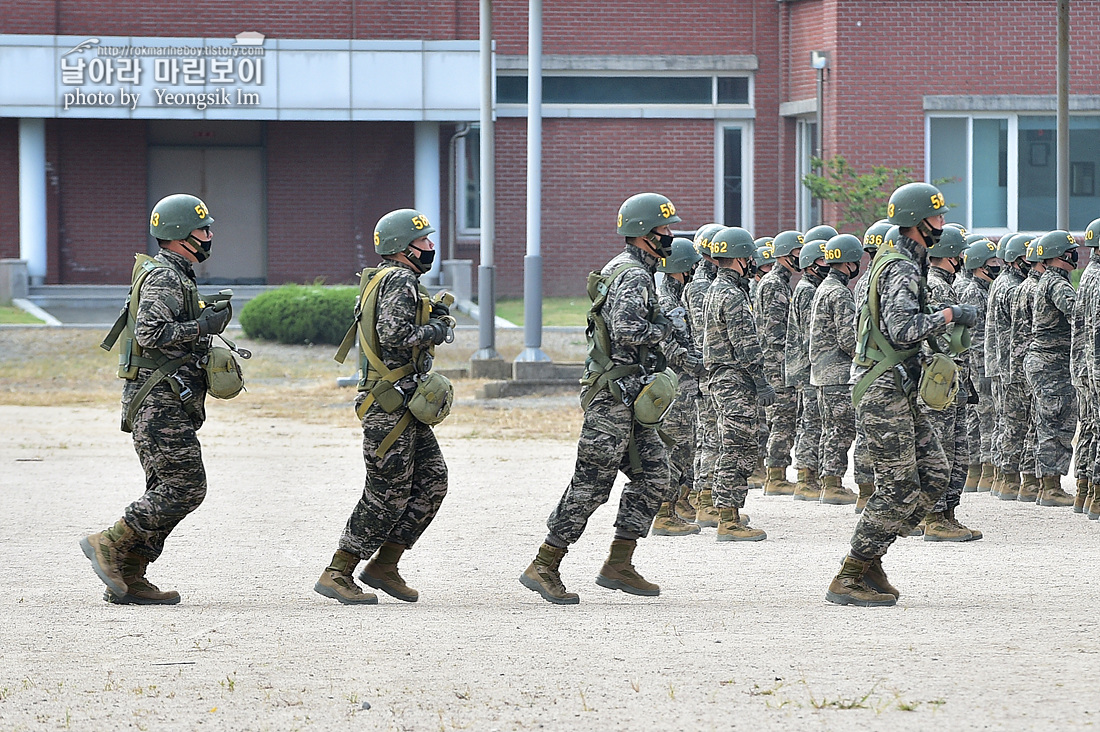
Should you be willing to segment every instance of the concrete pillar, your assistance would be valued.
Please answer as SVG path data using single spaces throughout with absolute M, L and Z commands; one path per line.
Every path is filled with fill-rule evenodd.
M 441 186 L 440 151 L 439 130 L 440 126 L 438 122 L 421 121 L 415 123 L 414 172 L 414 208 L 423 213 L 437 230 L 441 232 L 442 216 L 440 190 Z M 435 259 L 429 272 L 424 276 L 428 283 L 439 283 L 440 263 L 444 255 L 441 246 L 441 233 L 435 233 L 432 240 L 437 244 Z
M 44 285 L 47 269 L 47 217 L 46 196 L 47 186 L 45 136 L 45 120 L 38 118 L 21 118 L 19 125 L 19 180 L 20 258 L 26 261 L 31 286 Z

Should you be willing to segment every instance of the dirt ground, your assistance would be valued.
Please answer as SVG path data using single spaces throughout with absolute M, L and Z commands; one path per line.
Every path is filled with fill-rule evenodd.
M 835 607 L 822 599 L 856 522 L 851 507 L 810 505 L 750 491 L 747 511 L 769 540 L 751 544 L 716 544 L 713 529 L 685 538 L 654 537 L 638 543 L 636 566 L 663 589 L 659 598 L 634 598 L 592 583 L 607 550 L 618 489 L 562 564 L 564 580 L 581 598 L 580 606 L 550 606 L 516 581 L 545 534 L 545 519 L 571 475 L 579 416 L 574 396 L 479 404 L 465 384 L 453 418 L 438 430 L 450 470 L 450 492 L 435 523 L 403 563 L 405 578 L 422 593 L 416 605 L 381 596 L 377 606 L 345 607 L 311 591 L 363 486 L 360 436 L 347 405 L 352 393 L 327 386 L 330 374 L 309 377 L 329 353 L 259 351 L 253 373 L 286 372 L 286 384 L 265 375 L 233 402 L 211 402 L 209 421 L 201 432 L 210 487 L 207 500 L 172 536 L 150 579 L 182 592 L 183 603 L 170 607 L 122 607 L 101 602 L 102 587 L 77 545 L 80 537 L 109 525 L 142 490 L 143 476 L 127 436 L 118 430 L 117 383 L 108 377 L 73 386 L 62 364 L 19 365 L 14 353 L 45 341 L 44 355 L 66 344 L 0 331 L 0 588 L 0 729 L 272 730 L 753 729 L 801 730 L 1052 729 L 1096 727 L 1100 720 L 1097 549 L 1100 525 L 1064 509 L 1040 508 L 967 493 L 959 516 L 986 533 L 983 541 L 958 545 L 899 540 L 884 566 L 903 595 L 896 608 L 863 609 Z M 78 352 L 87 339 L 69 334 Z

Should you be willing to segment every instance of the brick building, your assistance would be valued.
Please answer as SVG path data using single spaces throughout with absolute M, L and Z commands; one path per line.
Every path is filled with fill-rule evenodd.
M 373 0 L 146 2 L 41 1 L 11 5 L 0 20 L 0 258 L 30 258 L 32 274 L 48 283 L 125 283 L 135 249 L 147 242 L 148 207 L 164 193 L 186 190 L 206 198 L 216 219 L 218 253 L 199 274 L 212 283 L 345 282 L 374 258 L 369 240 L 375 220 L 389 209 L 415 204 L 436 222 L 442 258 L 478 260 L 478 0 L 381 3 Z M 1056 34 L 1056 0 L 951 0 L 927 6 L 874 0 L 701 0 L 685 3 L 563 1 L 544 4 L 542 257 L 545 294 L 580 294 L 585 274 L 621 246 L 612 227 L 619 202 L 641 189 L 671 196 L 689 229 L 713 220 L 744 226 L 758 236 L 789 228 L 808 228 L 819 214 L 799 182 L 815 146 L 820 77 L 823 154 L 843 156 L 862 172 L 874 165 L 911 168 L 916 178 L 945 179 L 953 218 L 978 231 L 1045 230 L 1054 227 Z M 496 0 L 493 7 L 496 80 L 496 293 L 521 295 L 525 247 L 527 4 L 521 0 Z M 1070 29 L 1071 155 L 1071 228 L 1078 231 L 1100 213 L 1100 53 L 1100 0 L 1072 0 Z M 811 67 L 811 51 L 826 67 Z

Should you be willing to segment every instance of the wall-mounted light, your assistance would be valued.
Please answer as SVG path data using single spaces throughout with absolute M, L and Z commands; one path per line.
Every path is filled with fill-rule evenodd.
M 821 70 L 827 68 L 829 65 L 829 51 L 811 51 L 810 56 L 810 64 L 813 69 Z

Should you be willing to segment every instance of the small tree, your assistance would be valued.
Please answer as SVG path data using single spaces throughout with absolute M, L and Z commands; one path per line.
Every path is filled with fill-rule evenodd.
M 885 217 L 889 196 L 897 187 L 914 181 L 909 167 L 891 168 L 884 166 L 873 166 L 870 173 L 859 174 L 844 157 L 839 155 L 827 160 L 815 157 L 811 161 L 812 172 L 805 175 L 802 180 L 815 198 L 838 204 L 840 214 L 837 223 L 839 229 L 849 225 L 862 232 L 874 222 Z

